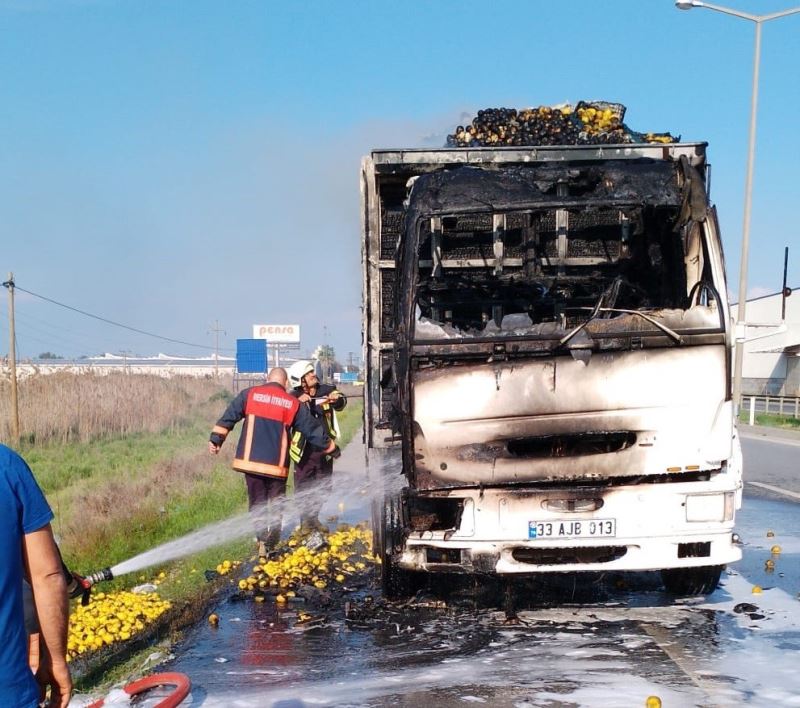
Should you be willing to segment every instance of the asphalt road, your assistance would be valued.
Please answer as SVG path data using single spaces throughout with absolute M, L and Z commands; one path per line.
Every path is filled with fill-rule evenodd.
M 745 489 L 746 494 L 768 498 L 800 501 L 800 432 L 759 426 L 740 425 L 739 430 L 742 443 Z
M 744 426 L 741 431 L 746 479 L 743 507 L 737 517 L 737 530 L 742 538 L 744 559 L 725 572 L 720 588 L 707 598 L 673 599 L 661 590 L 656 574 L 642 574 L 626 579 L 610 578 L 575 597 L 575 588 L 560 595 L 557 587 L 547 599 L 522 598 L 518 623 L 509 625 L 503 611 L 449 601 L 447 608 L 399 606 L 349 622 L 340 611 L 330 610 L 322 623 L 306 631 L 296 623 L 296 609 L 278 610 L 273 603 L 236 602 L 233 597 L 222 598 L 215 610 L 221 619 L 218 629 L 200 622 L 176 648 L 174 660 L 164 668 L 186 673 L 193 681 L 192 704 L 203 708 L 271 706 L 275 708 L 322 706 L 407 707 L 427 705 L 449 708 L 474 703 L 515 708 L 644 705 L 647 695 L 660 695 L 664 706 L 800 706 L 800 676 L 795 667 L 800 645 L 800 539 L 795 522 L 800 501 L 800 474 L 794 461 L 800 453 L 800 435 Z M 363 453 L 353 444 L 345 452 L 338 469 L 356 472 Z M 366 519 L 368 509 L 353 491 L 344 514 Z M 335 504 L 339 494 L 357 487 L 345 479 L 330 501 Z

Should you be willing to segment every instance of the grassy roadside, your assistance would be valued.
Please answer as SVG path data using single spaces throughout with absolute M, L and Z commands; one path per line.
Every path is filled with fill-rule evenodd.
M 800 419 L 796 418 L 792 416 L 762 413 L 755 413 L 755 425 L 787 429 L 800 430 Z M 739 422 L 749 424 L 749 411 L 744 410 L 739 412 Z
M 212 400 L 195 412 L 194 420 L 184 428 L 160 433 L 137 433 L 126 437 L 85 443 L 53 444 L 23 447 L 22 453 L 32 468 L 56 515 L 54 526 L 67 564 L 81 573 L 112 565 L 210 523 L 229 517 L 246 509 L 246 494 L 242 476 L 229 469 L 238 429 L 218 457 L 208 455 L 206 445 L 208 430 L 220 412 L 220 401 Z M 355 398 L 339 416 L 343 442 L 348 442 L 359 426 L 361 418 L 361 400 Z
M 229 468 L 238 428 L 218 458 L 208 455 L 206 444 L 209 430 L 226 403 L 216 394 L 203 403 L 193 407 L 192 416 L 180 426 L 164 432 L 139 432 L 120 437 L 83 442 L 27 444 L 20 450 L 33 469 L 57 516 L 53 525 L 69 567 L 83 574 L 107 567 L 214 522 L 245 511 L 246 495 L 242 476 Z M 236 574 L 207 583 L 203 571 L 214 568 L 225 559 L 247 559 L 254 548 L 251 540 L 245 539 L 222 544 L 176 561 L 128 575 L 94 588 L 98 592 L 116 592 L 144 582 L 157 584 L 159 596 L 173 604 L 138 647 L 135 638 L 112 647 L 84 657 L 73 667 L 80 691 L 101 690 L 142 671 L 143 660 L 153 652 L 152 644 L 202 615 L 220 588 L 235 580 Z M 362 400 L 354 397 L 339 417 L 343 447 L 360 427 Z

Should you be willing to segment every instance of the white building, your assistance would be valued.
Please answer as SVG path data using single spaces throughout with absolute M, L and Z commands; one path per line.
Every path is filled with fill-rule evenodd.
M 769 325 L 776 327 L 747 327 L 747 337 L 768 335 L 746 343 L 742 371 L 742 393 L 746 395 L 765 395 L 800 396 L 800 289 L 795 289 L 793 294 L 785 299 L 785 331 L 777 334 L 768 334 L 781 323 L 784 300 L 781 293 L 764 296 L 747 301 L 745 317 L 747 323 Z M 731 305 L 731 313 L 735 320 L 737 316 L 737 305 Z

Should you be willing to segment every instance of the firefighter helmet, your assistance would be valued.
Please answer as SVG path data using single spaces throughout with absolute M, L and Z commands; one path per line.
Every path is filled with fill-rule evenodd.
M 296 388 L 301 385 L 303 377 L 312 372 L 316 373 L 316 367 L 313 361 L 309 360 L 300 360 L 291 365 L 288 370 L 289 381 L 291 386 Z

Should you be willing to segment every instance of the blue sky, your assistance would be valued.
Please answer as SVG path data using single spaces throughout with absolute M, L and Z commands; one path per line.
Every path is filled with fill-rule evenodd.
M 486 106 L 527 106 L 600 98 L 627 104 L 626 122 L 635 130 L 667 131 L 710 143 L 713 198 L 719 209 L 732 293 L 737 292 L 754 34 L 753 23 L 707 10 L 678 11 L 671 0 L 508 0 L 503 3 L 439 0 L 307 2 L 226 0 L 0 0 L 0 275 L 13 271 L 19 287 L 135 328 L 212 348 L 215 320 L 225 331 L 220 344 L 229 349 L 257 323 L 300 323 L 304 349 L 312 349 L 327 334 L 340 359 L 360 350 L 359 162 L 371 148 L 439 146 L 453 127 Z M 798 120 L 800 113 L 800 14 L 764 24 L 749 276 L 749 292 L 760 294 L 779 290 L 785 244 L 790 246 L 790 285 L 800 285 L 800 244 L 794 209 L 800 198 Z M 160 341 L 100 323 L 16 291 L 18 352 L 25 358 L 47 350 L 67 356 L 112 352 L 204 354 L 204 349 Z M 777 0 L 729 0 L 727 6 L 760 15 L 792 6 Z M 3 302 L 0 317 L 0 352 L 8 351 L 8 321 Z

